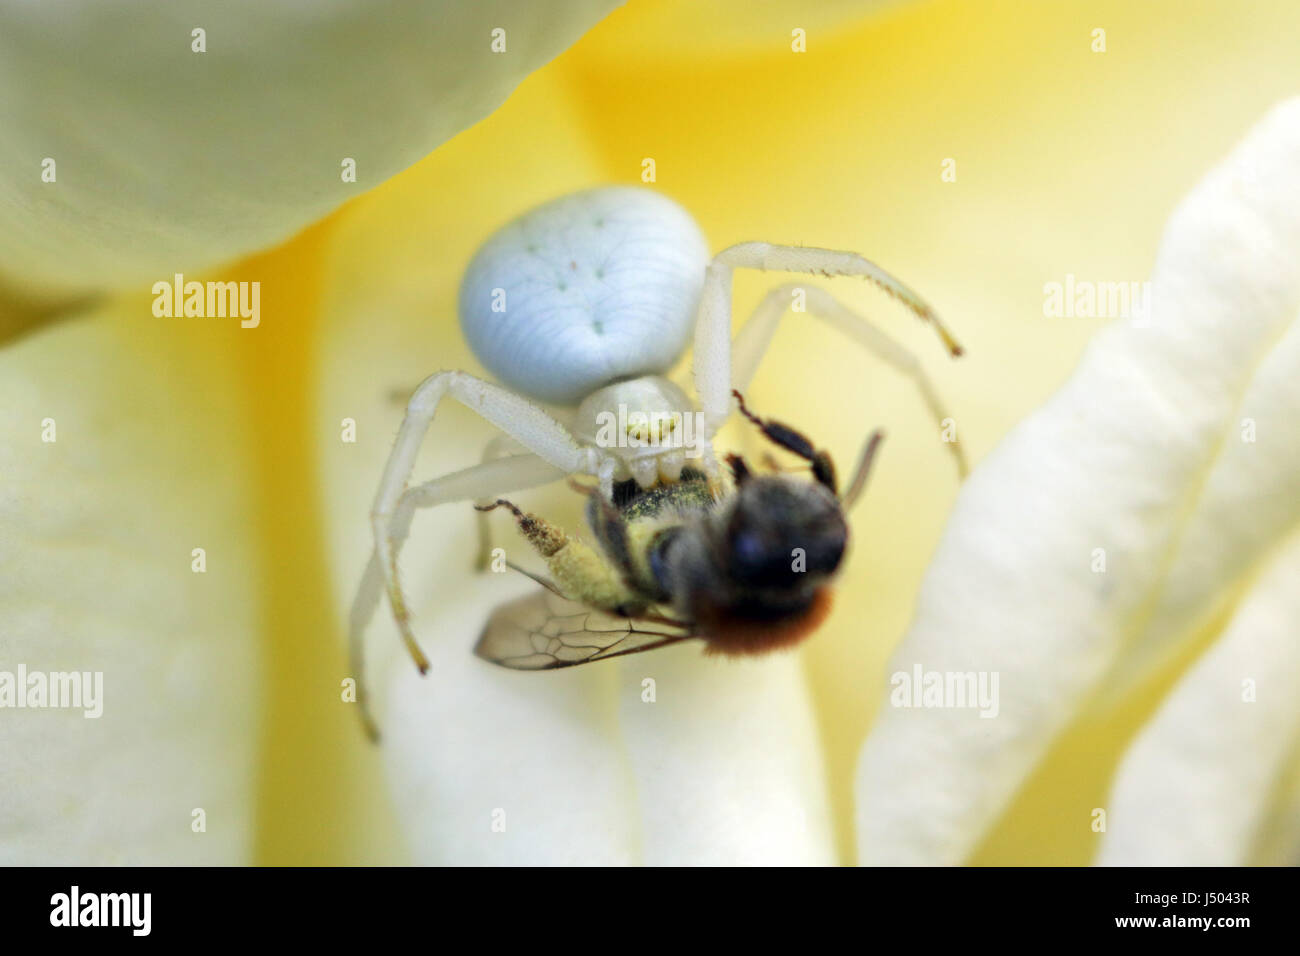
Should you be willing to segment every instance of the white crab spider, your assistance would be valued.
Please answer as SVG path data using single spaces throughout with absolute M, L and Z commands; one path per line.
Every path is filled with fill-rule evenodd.
M 710 440 L 733 411 L 732 389 L 745 390 L 797 288 L 803 288 L 807 309 L 913 379 L 937 422 L 946 416 L 916 357 L 818 287 L 784 285 L 770 292 L 732 343 L 731 336 L 731 281 L 734 268 L 868 278 L 934 326 L 953 355 L 961 350 L 921 297 L 871 262 L 851 252 L 750 242 L 734 245 L 709 260 L 703 233 L 685 210 L 659 193 L 636 187 L 605 187 L 573 194 L 544 204 L 505 226 L 485 243 L 468 266 L 460 292 L 461 327 L 478 359 L 503 383 L 499 386 L 460 371 L 439 371 L 416 387 L 382 476 L 370 516 L 375 546 L 355 598 L 349 623 L 356 675 L 360 685 L 361 638 L 385 589 L 403 641 L 422 672 L 429 666 L 413 635 L 397 572 L 397 558 L 415 510 L 458 501 L 479 501 L 574 475 L 596 476 L 602 493 L 611 497 L 615 480 L 635 479 L 642 487 L 678 478 L 684 463 L 684 449 L 672 443 L 612 444 L 597 441 L 599 415 L 620 410 L 650 416 L 699 415 L 698 453 L 703 470 L 717 474 Z M 444 395 L 452 397 L 498 427 L 505 434 L 490 445 L 482 463 L 407 489 L 417 451 Z M 698 409 L 682 388 L 665 378 L 694 332 L 694 380 Z M 961 473 L 966 472 L 960 446 L 951 442 Z M 533 402 L 550 403 L 561 408 L 547 412 Z

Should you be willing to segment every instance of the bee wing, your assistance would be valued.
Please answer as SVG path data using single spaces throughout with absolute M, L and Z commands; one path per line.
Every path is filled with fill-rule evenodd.
M 672 624 L 607 614 L 544 590 L 499 606 L 491 615 L 474 649 L 477 656 L 504 667 L 521 670 L 555 669 L 658 648 L 697 636 L 690 629 Z

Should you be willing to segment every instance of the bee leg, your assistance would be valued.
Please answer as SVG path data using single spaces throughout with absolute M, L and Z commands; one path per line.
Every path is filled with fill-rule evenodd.
M 765 421 L 749 411 L 741 394 L 738 390 L 733 389 L 732 393 L 739 403 L 739 410 L 744 417 L 759 428 L 763 435 L 775 444 L 811 463 L 814 477 L 833 493 L 837 493 L 836 477 L 833 462 L 827 452 L 816 449 L 810 440 L 800 432 L 781 423 L 769 420 Z
M 738 486 L 751 477 L 753 472 L 748 463 L 742 456 L 730 452 L 724 457 L 731 471 L 734 483 Z M 770 452 L 764 452 L 760 460 L 763 466 L 768 472 L 776 474 L 790 473 L 804 470 L 797 466 L 782 466 Z
M 737 454 L 732 453 L 724 456 L 732 474 L 734 484 L 738 487 L 742 485 L 752 477 L 752 472 L 744 458 Z
M 554 582 L 546 578 L 512 562 L 506 560 L 505 564 L 509 569 L 521 574 L 539 584 L 547 590 L 563 598 L 565 596 Z
M 601 496 L 592 496 L 588 506 L 588 521 L 601 544 L 605 555 L 610 562 L 621 571 L 625 580 L 633 580 L 635 573 L 628 536 L 628 526 L 622 514 L 613 503 Z
M 507 500 L 498 498 L 495 502 L 486 505 L 476 504 L 475 509 L 480 512 L 489 512 L 499 507 L 505 507 L 514 515 L 520 531 L 539 554 L 545 558 L 550 558 L 568 543 L 568 538 L 563 530 L 540 517 L 523 511 Z
M 545 560 L 554 582 L 552 589 L 565 598 L 619 614 L 619 609 L 643 605 L 645 601 L 627 585 L 623 570 L 600 551 L 583 541 L 568 535 L 560 528 L 540 517 L 523 511 L 505 499 L 499 499 L 492 504 L 474 506 L 481 511 L 489 511 L 499 507 L 506 507 L 515 517 L 521 533 Z M 603 496 L 596 495 L 592 501 L 604 501 Z

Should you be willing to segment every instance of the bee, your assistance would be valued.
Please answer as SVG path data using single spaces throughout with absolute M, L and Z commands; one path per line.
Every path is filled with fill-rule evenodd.
M 704 640 L 707 653 L 751 655 L 792 647 L 818 627 L 830 610 L 830 585 L 843 560 L 849 536 L 846 513 L 861 492 L 883 436 L 878 430 L 868 440 L 846 493 L 840 495 L 832 458 L 792 427 L 752 415 L 739 392 L 734 392 L 742 414 L 771 442 L 810 464 L 812 480 L 779 473 L 755 473 L 740 455 L 728 455 L 731 484 L 723 489 L 702 471 L 685 467 L 677 481 L 642 489 L 632 479 L 616 485 L 612 502 L 590 488 L 585 517 L 597 547 L 502 499 L 478 507 L 481 512 L 503 507 L 512 513 L 523 536 L 545 560 L 552 578 L 533 577 L 546 589 L 506 604 L 492 614 L 474 650 L 477 657 L 519 671 L 555 669 L 652 650 L 692 639 Z

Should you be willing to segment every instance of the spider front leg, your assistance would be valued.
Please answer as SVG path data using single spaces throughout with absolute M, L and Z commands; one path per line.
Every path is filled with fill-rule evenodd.
M 476 512 L 478 540 L 479 544 L 473 567 L 480 572 L 486 571 L 490 566 L 492 555 L 492 538 L 490 526 L 486 513 L 480 510 Z M 521 453 L 527 450 L 507 434 L 500 434 L 489 440 L 482 454 L 481 462 L 485 463 L 507 455 Z M 389 400 L 399 406 L 404 407 L 414 389 L 408 387 L 407 389 L 395 388 L 389 392 Z M 475 504 L 487 504 L 490 497 L 486 497 Z
M 483 495 L 503 494 L 549 483 L 564 476 L 565 472 L 535 455 L 527 453 L 497 459 L 458 471 L 406 490 L 399 499 L 386 533 L 387 541 L 395 559 L 408 534 L 416 510 L 454 502 L 475 500 Z M 379 737 L 369 709 L 369 698 L 365 674 L 364 633 L 377 607 L 385 585 L 384 566 L 375 548 L 366 566 L 354 598 L 349 621 L 349 649 L 351 672 L 356 682 L 357 700 L 367 732 L 374 740 Z M 416 646 L 417 664 L 424 658 Z
M 693 360 L 696 391 L 704 419 L 706 437 L 712 437 L 732 413 L 732 389 L 747 386 L 789 302 L 788 292 L 797 286 L 786 285 L 769 296 L 737 337 L 735 359 L 730 335 L 732 276 L 735 268 L 771 269 L 829 276 L 859 276 L 869 279 L 935 328 L 950 354 L 957 356 L 963 351 L 932 309 L 920 296 L 877 265 L 854 253 L 808 247 L 778 246 L 765 243 L 743 243 L 721 251 L 708 268 L 697 322 Z M 946 417 L 916 358 L 821 289 L 806 287 L 809 310 L 858 341 L 875 354 L 914 379 L 933 414 Z M 965 463 L 960 449 L 954 448 L 960 473 L 965 474 Z M 778 302 L 777 295 L 785 292 L 785 302 Z
M 444 396 L 448 395 L 495 425 L 552 468 L 552 477 L 568 474 L 603 474 L 613 468 L 604 464 L 597 450 L 581 448 L 565 427 L 523 397 L 462 372 L 446 371 L 434 374 L 419 385 L 408 403 L 406 414 L 383 473 L 371 513 L 374 553 L 372 558 L 381 577 L 403 642 L 422 673 L 428 670 L 428 662 L 420 650 L 410 625 L 410 616 L 397 578 L 397 551 L 404 536 L 391 533 L 396 507 L 409 479 L 418 450 Z M 365 609 L 364 580 L 354 608 L 352 628 L 363 630 L 374 608 Z M 445 490 L 427 493 L 418 506 L 428 507 L 447 500 Z M 490 491 L 482 487 L 466 491 L 462 498 L 479 498 Z M 489 470 L 501 462 L 489 462 L 477 467 Z
M 732 345 L 732 382 L 735 389 L 745 392 L 769 347 L 778 324 L 790 311 L 794 295 L 802 291 L 807 312 L 853 340 L 912 381 L 940 431 L 950 416 L 916 356 L 819 286 L 784 284 L 768 293 L 738 333 Z M 964 478 L 969 471 L 963 447 L 956 438 L 945 442 L 954 457 L 959 476 Z

